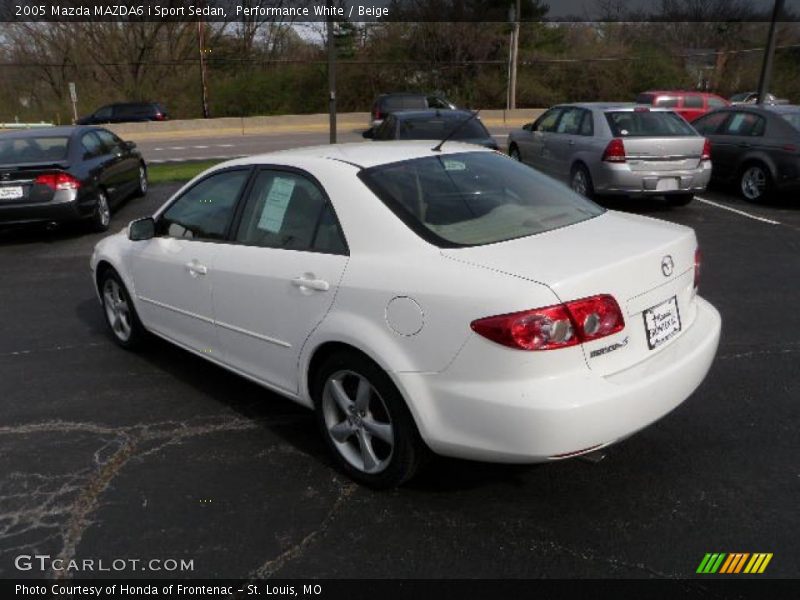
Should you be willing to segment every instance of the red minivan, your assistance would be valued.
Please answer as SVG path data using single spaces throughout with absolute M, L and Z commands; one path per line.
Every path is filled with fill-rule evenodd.
M 639 94 L 636 99 L 636 103 L 659 107 L 670 108 L 690 122 L 712 110 L 730 105 L 729 101 L 715 94 L 703 92 L 679 91 L 648 91 Z

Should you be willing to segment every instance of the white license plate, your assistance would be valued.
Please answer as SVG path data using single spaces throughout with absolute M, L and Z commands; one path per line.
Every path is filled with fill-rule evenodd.
M 662 178 L 658 180 L 656 191 L 674 191 L 679 189 L 678 180 L 677 178 Z
M 681 328 L 680 314 L 679 313 L 677 299 L 674 295 L 672 298 L 643 312 L 644 320 L 647 336 L 648 345 L 651 350 L 656 348 L 669 340 L 680 332 Z
M 0 199 L 15 199 L 23 197 L 23 186 L 0 186 Z

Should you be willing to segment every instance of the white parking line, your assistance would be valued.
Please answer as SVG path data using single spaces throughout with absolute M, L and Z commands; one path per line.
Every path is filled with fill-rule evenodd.
M 712 206 L 738 214 L 754 220 L 773 225 L 781 225 L 780 222 L 762 217 L 740 210 L 697 196 L 694 196 L 696 200 Z
M 210 146 L 204 145 L 194 145 L 196 146 L 192 146 L 192 148 L 197 149 L 205 149 L 209 147 Z
M 215 146 L 220 147 L 228 148 L 230 147 L 234 147 L 234 144 L 218 144 Z

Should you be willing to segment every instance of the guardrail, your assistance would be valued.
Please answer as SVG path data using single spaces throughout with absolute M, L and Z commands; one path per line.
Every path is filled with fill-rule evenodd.
M 53 127 L 55 124 L 42 121 L 37 123 L 21 123 L 17 122 L 7 123 L 0 123 L 0 129 L 21 129 L 40 128 Z

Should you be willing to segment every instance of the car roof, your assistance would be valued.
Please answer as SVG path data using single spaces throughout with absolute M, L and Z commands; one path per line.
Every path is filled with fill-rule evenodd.
M 575 107 L 588 109 L 607 110 L 613 110 L 632 111 L 636 109 L 642 110 L 642 105 L 630 102 L 583 102 L 579 103 L 558 104 L 552 108 Z M 646 109 L 650 112 L 669 112 L 673 110 L 668 107 L 648 107 Z
M 390 113 L 398 119 L 403 120 L 425 118 L 458 119 L 469 118 L 474 114 L 470 111 L 462 110 L 436 109 L 428 109 L 424 110 L 411 110 L 399 111 L 395 113 Z
M 776 113 L 780 114 L 789 113 L 794 113 L 800 111 L 800 106 L 787 104 L 786 105 L 764 104 L 740 104 L 738 105 L 734 105 L 722 107 L 711 112 L 741 112 L 768 113 Z
M 434 140 L 410 141 L 362 142 L 315 146 L 279 151 L 235 159 L 221 164 L 220 168 L 240 165 L 261 164 L 272 164 L 291 165 L 294 160 L 311 158 L 333 160 L 347 163 L 360 168 L 367 168 L 419 158 L 469 152 L 494 152 L 492 150 L 471 144 L 447 141 L 443 146 L 440 152 L 431 150 L 438 142 Z
M 78 126 L 55 126 L 53 127 L 47 127 L 11 130 L 0 132 L 0 138 L 7 137 L 21 138 L 48 137 L 57 137 L 70 136 L 80 130 L 89 128 Z
M 692 94 L 706 96 L 717 96 L 722 97 L 717 94 L 712 92 L 708 92 L 693 90 L 649 90 L 639 93 L 642 94 L 652 94 L 656 95 L 663 94 Z

